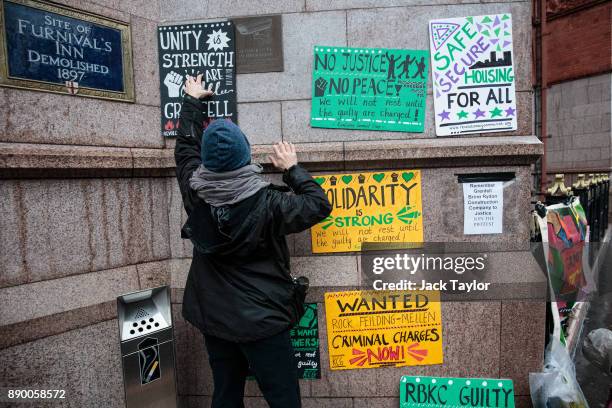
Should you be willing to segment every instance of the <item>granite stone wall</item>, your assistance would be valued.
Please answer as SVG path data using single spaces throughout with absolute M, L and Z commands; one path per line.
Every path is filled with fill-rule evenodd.
M 548 139 L 546 140 L 547 166 L 561 173 L 568 170 L 585 169 L 581 172 L 588 173 L 587 169 L 601 169 L 595 172 L 604 172 L 612 166 L 611 159 L 612 138 L 611 133 L 611 94 L 612 74 L 608 73 L 559 83 L 551 86 L 548 92 L 548 106 L 547 113 Z
M 542 152 L 542 146 L 533 135 L 531 77 L 531 3 L 527 1 L 449 0 L 264 0 L 165 0 L 161 1 L 59 0 L 63 4 L 131 23 L 136 101 L 132 104 L 5 88 L 0 89 L 0 353 L 0 387 L 67 388 L 66 407 L 118 407 L 124 405 L 115 298 L 122 293 L 167 284 L 172 288 L 180 401 L 183 407 L 203 406 L 210 401 L 212 382 L 201 335 L 180 317 L 182 295 L 192 252 L 192 244 L 179 238 L 179 230 L 186 218 L 173 172 L 173 141 L 160 136 L 156 26 L 175 22 L 277 13 L 283 14 L 284 72 L 237 75 L 240 124 L 252 141 L 254 160 L 266 163 L 271 143 L 281 140 L 297 143 L 300 161 L 314 173 L 393 168 L 423 168 L 424 239 L 432 241 L 462 241 L 462 194 L 455 175 L 462 172 L 512 171 L 517 179 L 505 189 L 504 234 L 492 237 L 471 236 L 472 241 L 487 240 L 505 248 L 496 265 L 501 283 L 508 265 L 515 265 L 510 272 L 535 285 L 543 282 L 539 270 L 523 256 L 529 235 L 530 165 Z M 513 13 L 519 127 L 516 132 L 435 139 L 430 96 L 424 134 L 313 129 L 309 125 L 313 45 L 317 44 L 428 49 L 427 26 L 429 18 L 499 13 Z M 543 356 L 544 318 L 543 294 L 536 294 L 522 301 L 456 302 L 443 304 L 444 364 L 419 368 L 329 371 L 323 302 L 325 291 L 349 289 L 360 284 L 361 263 L 357 253 L 312 256 L 308 232 L 289 237 L 293 271 L 310 277 L 312 288 L 308 300 L 319 302 L 323 379 L 301 382 L 305 407 L 397 407 L 398 383 L 401 374 L 503 377 L 514 379 L 518 406 L 529 406 L 527 374 L 539 368 Z M 247 386 L 249 407 L 266 406 L 255 383 Z M 266 176 L 278 181 L 279 176 L 266 164 Z

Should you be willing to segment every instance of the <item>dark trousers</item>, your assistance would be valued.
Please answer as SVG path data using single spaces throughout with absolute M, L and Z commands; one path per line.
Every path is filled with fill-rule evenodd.
M 269 338 L 247 343 L 234 343 L 212 336 L 204 335 L 206 345 L 212 370 L 214 383 L 214 391 L 212 401 L 212 408 L 244 408 L 243 402 L 245 381 L 250 369 L 255 377 L 265 399 L 271 408 L 301 408 L 300 394 L 296 363 L 290 338 L 289 329 Z

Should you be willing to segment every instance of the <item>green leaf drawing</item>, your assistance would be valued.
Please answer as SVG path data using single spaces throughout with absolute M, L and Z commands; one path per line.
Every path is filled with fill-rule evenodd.
M 405 207 L 404 207 L 398 211 L 396 215 L 400 216 L 401 215 L 407 212 L 411 207 L 412 206 L 407 206 Z
M 332 216 L 328 216 L 328 217 L 324 219 L 324 220 L 320 222 L 325 225 L 322 225 L 322 229 L 324 229 L 324 230 L 328 228 L 332 225 L 333 225 L 333 218 Z
M 325 178 L 323 177 L 315 177 L 314 179 L 317 184 L 321 185 L 325 182 Z
M 418 210 L 410 211 L 413 208 L 410 206 L 406 206 L 397 212 L 397 216 L 398 220 L 406 224 L 411 224 L 414 220 L 422 215 Z
M 349 175 L 344 175 L 343 177 L 342 175 L 342 180 L 345 184 L 349 184 L 351 181 L 353 177 Z
M 421 216 L 421 214 L 420 212 L 415 210 L 415 211 L 409 213 L 401 216 L 400 218 L 404 218 L 415 219 Z

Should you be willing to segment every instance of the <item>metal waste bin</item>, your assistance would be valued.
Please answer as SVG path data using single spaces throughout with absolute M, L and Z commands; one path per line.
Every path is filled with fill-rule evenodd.
M 171 309 L 170 294 L 168 286 L 165 286 L 122 295 L 117 298 L 117 305 L 126 407 L 131 408 L 149 407 L 168 408 L 173 408 L 177 407 L 176 392 L 174 343 Z

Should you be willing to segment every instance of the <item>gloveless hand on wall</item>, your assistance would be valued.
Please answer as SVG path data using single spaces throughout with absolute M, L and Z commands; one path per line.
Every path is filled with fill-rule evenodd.
M 212 96 L 213 94 L 212 87 L 212 83 L 206 88 L 202 82 L 202 74 L 198 74 L 196 78 L 187 74 L 187 78 L 185 82 L 185 93 L 195 98 L 200 99 Z

